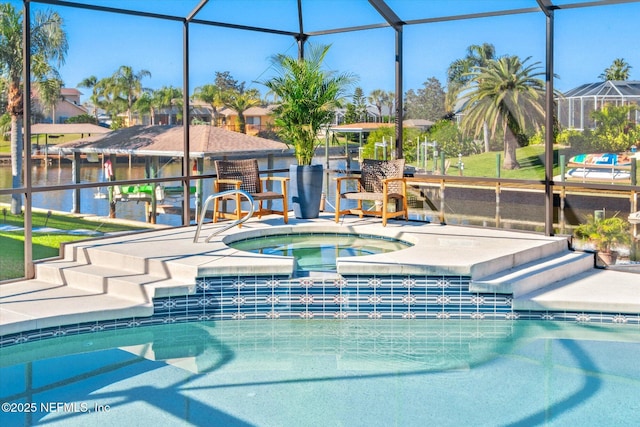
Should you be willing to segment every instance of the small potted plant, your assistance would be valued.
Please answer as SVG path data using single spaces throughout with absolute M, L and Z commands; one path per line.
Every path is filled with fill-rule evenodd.
M 617 253 L 614 249 L 621 245 L 626 245 L 631 243 L 631 236 L 629 230 L 629 225 L 627 221 L 615 215 L 609 218 L 600 218 L 593 215 L 589 215 L 586 222 L 577 226 L 574 232 L 575 236 L 594 245 L 600 259 L 607 265 L 612 265 L 616 263 L 617 257 Z
M 275 97 L 277 105 L 273 112 L 276 131 L 286 144 L 294 147 L 295 155 L 298 165 L 291 165 L 290 193 L 292 198 L 294 213 L 297 218 L 313 218 L 318 217 L 322 191 L 323 172 L 322 164 L 312 165 L 312 160 L 319 142 L 318 135 L 321 128 L 331 123 L 336 108 L 340 107 L 346 90 L 355 80 L 354 75 L 323 70 L 322 64 L 330 46 L 310 46 L 308 58 L 297 58 L 281 54 L 275 55 L 272 59 L 277 75 L 263 83 Z

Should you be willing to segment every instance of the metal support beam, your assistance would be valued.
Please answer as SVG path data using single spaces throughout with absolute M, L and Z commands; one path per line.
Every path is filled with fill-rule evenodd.
M 389 25 L 396 29 L 401 28 L 405 23 L 385 2 L 384 0 L 369 0 L 369 2 L 376 10 L 385 20 Z
M 401 25 L 395 29 L 395 40 L 396 44 L 395 61 L 395 158 L 398 159 L 403 158 L 403 27 Z
M 296 35 L 296 40 L 298 48 L 298 59 L 302 60 L 305 56 L 304 49 L 304 45 L 307 39 L 307 35 L 298 35 L 297 37 Z
M 30 4 L 28 0 L 23 0 L 24 9 L 23 10 L 23 80 L 23 144 L 24 166 L 23 170 L 24 186 L 26 189 L 24 201 L 24 270 L 25 278 L 30 279 L 35 278 L 35 271 L 33 259 L 32 223 L 32 176 L 31 141 L 31 80 L 30 76 L 31 66 L 31 39 L 30 29 L 31 25 Z
M 539 5 L 546 17 L 546 56 L 545 79 L 546 83 L 545 116 L 545 235 L 550 236 L 554 235 L 553 222 L 553 215 L 554 209 L 553 202 L 554 198 L 553 191 L 553 152 L 554 136 L 553 132 L 554 126 L 554 87 L 553 83 L 554 73 L 554 7 L 549 0 L 538 0 Z
M 199 4 L 187 15 L 186 20 L 188 22 L 192 21 L 195 17 L 202 9 L 208 2 L 210 0 L 201 0 Z
M 183 190 L 183 212 L 182 225 L 190 225 L 190 176 L 191 172 L 190 163 L 190 131 L 189 127 L 190 123 L 189 112 L 189 93 L 190 88 L 189 83 L 189 21 L 183 22 L 183 128 L 184 132 L 183 137 L 183 150 L 184 154 L 182 158 Z
M 302 9 L 302 0 L 298 0 L 297 3 L 298 19 L 298 23 L 299 31 L 295 38 L 296 38 L 298 49 L 298 59 L 304 59 L 304 45 L 308 38 L 308 37 L 304 32 L 304 23 Z
M 72 179 L 74 184 L 78 184 L 81 183 L 81 159 L 80 152 L 74 151 L 73 155 L 72 166 Z M 76 188 L 73 192 L 72 203 L 72 212 L 77 214 L 81 213 L 81 192 L 80 188 Z

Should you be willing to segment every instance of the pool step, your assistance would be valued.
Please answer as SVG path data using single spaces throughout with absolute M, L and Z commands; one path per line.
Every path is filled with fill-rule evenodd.
M 87 264 L 99 266 L 107 266 L 125 271 L 145 273 L 148 269 L 148 261 L 142 254 L 138 255 L 123 254 L 115 251 L 110 246 L 93 243 L 93 245 L 81 244 L 65 247 L 63 260 L 77 262 L 81 264 Z
M 59 285 L 69 285 L 65 272 L 71 272 L 75 269 L 81 267 L 98 269 L 101 266 L 63 259 L 58 260 L 48 260 L 48 261 L 35 264 L 36 278 L 41 281 L 47 282 Z M 120 269 L 120 273 L 135 274 L 137 270 Z
M 50 264 L 52 263 L 42 264 L 37 267 L 37 276 L 39 280 L 60 285 L 64 285 L 91 292 L 107 294 L 137 302 L 148 303 L 152 298 L 179 295 L 193 294 L 195 290 L 195 279 L 188 281 L 165 276 L 157 276 L 107 267 L 69 262 Z
M 158 242 L 154 245 L 143 245 L 136 251 L 127 246 L 127 242 L 110 241 L 106 243 L 99 241 L 92 242 L 79 242 L 64 248 L 63 260 L 73 261 L 83 264 L 89 264 L 155 276 L 165 276 L 177 279 L 183 279 L 192 283 L 198 277 L 200 266 L 205 261 L 217 256 L 207 252 L 200 254 L 196 252 L 186 255 L 181 247 L 181 242 L 176 243 L 169 241 Z M 172 254 L 172 250 L 178 251 L 178 255 Z M 197 249 L 207 248 L 203 246 Z
M 541 289 L 536 290 L 513 299 L 513 310 L 519 310 L 560 312 L 569 311 L 600 313 L 640 313 L 640 274 L 604 269 L 591 269 Z M 620 320 L 624 322 L 625 316 L 621 316 Z
M 594 263 L 594 257 L 592 253 L 574 252 L 568 251 L 562 254 L 551 256 L 523 264 L 480 279 L 472 279 L 469 288 L 470 292 L 485 293 L 512 294 L 514 298 L 572 277 L 593 269 Z
M 551 259 L 562 256 L 568 252 L 569 246 L 566 239 L 560 239 L 551 241 L 542 241 L 537 245 L 505 255 L 496 257 L 472 266 L 471 271 L 472 278 L 477 278 L 483 280 L 488 277 L 498 276 L 507 271 L 520 268 L 522 266 L 540 262 L 540 260 Z
M 107 294 L 139 303 L 148 303 L 155 297 L 193 294 L 195 290 L 197 268 L 163 259 L 155 259 L 110 251 L 102 249 L 101 245 L 66 245 L 62 259 L 35 264 L 36 276 L 38 280 L 58 285 L 64 285 L 92 292 Z
M 65 246 L 61 263 L 68 262 L 117 269 L 126 272 L 134 272 L 142 274 L 148 274 L 160 276 L 167 275 L 167 269 L 171 264 L 167 265 L 162 258 L 147 257 L 144 253 L 134 255 L 115 251 L 113 246 L 101 245 L 96 244 L 90 245 L 77 244 Z M 195 270 L 184 273 L 189 277 L 195 275 Z
M 31 330 L 45 329 L 62 325 L 77 324 L 79 329 L 91 327 L 81 324 L 113 319 L 145 317 L 153 315 L 153 303 L 132 302 L 131 300 L 61 285 L 56 285 L 38 280 L 29 280 L 5 284 L 0 289 L 0 295 L 2 302 L 1 318 L 2 322 L 2 334 L 11 334 Z M 55 333 L 51 330 L 48 334 Z

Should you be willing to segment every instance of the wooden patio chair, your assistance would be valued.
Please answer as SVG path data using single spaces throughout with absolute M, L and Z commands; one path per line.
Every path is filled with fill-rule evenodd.
M 406 191 L 406 181 L 404 177 L 404 159 L 386 161 L 365 159 L 363 162 L 360 176 L 348 176 L 336 178 L 336 204 L 335 221 L 339 222 L 340 216 L 346 214 L 357 214 L 361 218 L 365 215 L 381 216 L 384 227 L 387 223 L 387 219 L 403 216 L 408 220 L 408 211 Z M 342 192 L 342 183 L 347 181 L 357 181 L 357 186 L 355 191 Z M 341 199 L 357 201 L 357 209 L 341 209 Z M 363 201 L 374 201 L 373 210 L 363 210 Z M 390 202 L 397 206 L 395 211 L 389 211 Z
M 268 214 L 278 214 L 283 215 L 284 223 L 288 223 L 288 204 L 287 187 L 288 177 L 260 177 L 257 159 L 243 159 L 241 160 L 220 160 L 214 161 L 218 177 L 214 181 L 214 189 L 215 193 L 236 189 L 243 190 L 250 194 L 253 199 L 258 202 L 258 208 L 253 214 L 259 217 Z M 222 197 L 223 200 L 231 200 L 235 202 L 235 211 L 227 212 L 220 208 L 220 198 L 214 199 L 213 216 L 213 223 L 222 218 L 238 220 L 246 214 L 241 208 L 242 197 L 239 193 Z M 262 202 L 282 200 L 282 211 L 265 208 Z M 279 181 L 281 192 L 271 191 L 266 188 L 267 181 Z

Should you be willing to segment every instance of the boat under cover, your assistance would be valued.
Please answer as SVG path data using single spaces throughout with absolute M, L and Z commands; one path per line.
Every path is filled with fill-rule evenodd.
M 586 154 L 579 154 L 570 158 L 569 163 L 577 163 L 587 165 L 602 165 L 625 166 L 630 166 L 633 159 L 629 156 L 624 154 L 610 153 L 596 153 Z

